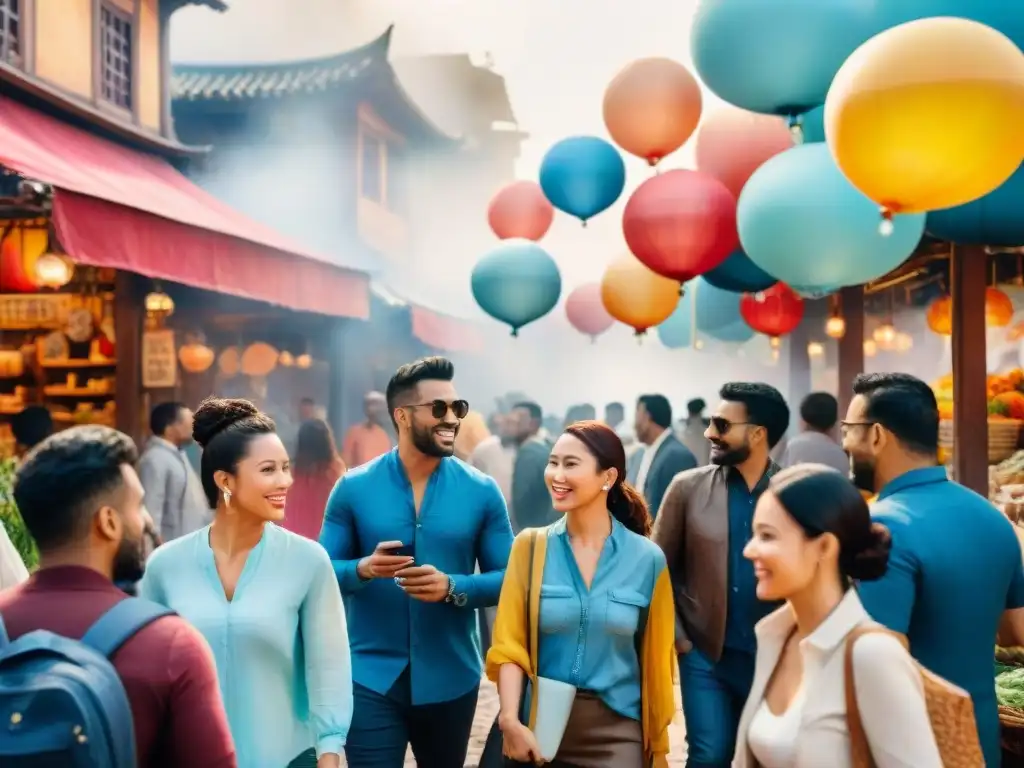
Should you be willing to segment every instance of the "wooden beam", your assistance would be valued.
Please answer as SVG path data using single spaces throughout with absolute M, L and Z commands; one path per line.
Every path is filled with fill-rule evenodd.
M 844 418 L 853 397 L 852 387 L 855 377 L 865 371 L 864 343 L 865 333 L 864 289 L 862 285 L 844 287 L 840 293 L 840 305 L 845 324 L 845 335 L 838 341 L 838 370 L 837 395 L 840 418 Z
M 954 462 L 955 480 L 983 495 L 988 495 L 988 435 L 986 377 L 987 369 L 986 350 L 985 295 L 987 283 L 987 258 L 983 248 L 975 246 L 954 246 L 951 259 L 952 339 L 954 393 Z
M 115 279 L 114 318 L 116 345 L 118 361 L 115 377 L 116 409 L 116 426 L 120 430 L 139 442 L 143 436 L 145 420 L 143 413 L 143 396 L 141 382 L 141 342 L 144 313 L 143 305 L 144 297 L 139 276 L 119 269 Z

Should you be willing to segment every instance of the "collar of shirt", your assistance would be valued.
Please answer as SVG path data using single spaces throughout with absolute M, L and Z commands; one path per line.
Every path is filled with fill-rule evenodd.
M 849 588 L 839 603 L 818 627 L 800 643 L 801 650 L 809 646 L 823 652 L 830 652 L 840 645 L 852 629 L 865 620 L 868 615 L 860 600 L 855 588 Z M 768 639 L 778 642 L 785 642 L 796 628 L 795 618 L 789 605 L 785 605 L 757 623 L 755 630 L 759 642 Z
M 645 447 L 641 459 L 636 478 L 637 486 L 642 492 L 648 474 L 658 451 L 663 444 L 671 435 L 671 429 L 665 429 L 650 445 Z
M 612 552 L 616 551 L 621 546 L 623 538 L 626 534 L 626 529 L 616 518 L 609 513 L 609 517 L 611 521 L 611 532 L 606 541 L 611 543 Z M 568 543 L 570 538 L 567 529 L 567 519 L 564 514 L 555 523 L 551 524 L 550 529 L 551 534 L 561 537 Z
M 766 488 L 772 477 L 780 470 L 780 466 L 773 460 L 769 459 L 767 466 L 763 474 L 753 488 L 749 488 L 748 491 L 751 495 L 760 495 Z M 726 471 L 726 478 L 734 482 L 738 481 L 742 483 L 744 488 L 747 489 L 746 481 L 736 466 L 723 467 Z
M 392 474 L 397 478 L 400 483 L 407 487 L 411 487 L 411 483 L 408 477 L 407 473 L 399 455 L 398 447 L 394 447 L 385 456 L 385 460 L 388 464 Z M 428 483 L 432 482 L 438 477 L 442 476 L 451 462 L 457 460 L 453 457 L 442 457 L 428 479 Z
M 28 584 L 31 588 L 82 591 L 108 591 L 117 589 L 111 581 L 97 571 L 87 567 L 68 565 L 42 568 L 34 572 L 30 577 Z
M 911 470 L 893 479 L 883 487 L 876 497 L 876 501 L 880 501 L 900 491 L 913 487 L 948 482 L 948 477 L 944 466 L 934 466 Z

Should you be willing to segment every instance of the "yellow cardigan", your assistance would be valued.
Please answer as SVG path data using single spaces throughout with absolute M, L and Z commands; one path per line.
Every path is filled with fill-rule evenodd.
M 531 538 L 529 530 L 521 532 L 514 541 L 499 599 L 491 646 L 487 654 L 486 673 L 489 679 L 497 683 L 499 669 L 504 664 L 516 664 L 534 681 L 537 676 L 537 659 L 531 659 L 529 646 L 537 647 L 540 597 L 547 543 L 546 529 L 539 529 L 533 564 L 533 588 L 529 608 L 525 604 L 530 582 L 530 560 Z M 642 644 L 641 675 L 643 740 L 647 760 L 657 766 L 665 765 L 669 746 L 668 728 L 675 713 L 673 666 L 675 662 L 675 612 L 669 575 L 666 567 L 658 576 L 648 611 L 648 618 Z M 534 726 L 533 718 L 536 711 L 536 685 L 534 685 L 530 727 Z M 526 638 L 527 609 L 532 638 Z

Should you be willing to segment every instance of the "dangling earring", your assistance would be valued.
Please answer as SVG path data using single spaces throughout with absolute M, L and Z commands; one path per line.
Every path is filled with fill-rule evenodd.
M 604 492 L 608 492 L 610 490 L 610 486 L 609 484 L 605 484 L 602 488 L 602 489 Z
M 231 497 L 231 491 L 225 487 L 222 492 L 224 503 L 226 507 L 230 507 Z

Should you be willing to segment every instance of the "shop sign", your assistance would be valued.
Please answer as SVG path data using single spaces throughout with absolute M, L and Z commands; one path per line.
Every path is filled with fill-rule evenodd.
M 177 362 L 174 330 L 158 330 L 145 331 L 142 338 L 142 352 L 141 356 L 142 370 L 142 382 L 143 388 L 152 389 L 175 388 L 177 381 Z
M 64 328 L 73 305 L 74 295 L 67 293 L 52 293 L 48 294 L 0 294 L 0 329 L 15 330 L 58 329 Z

